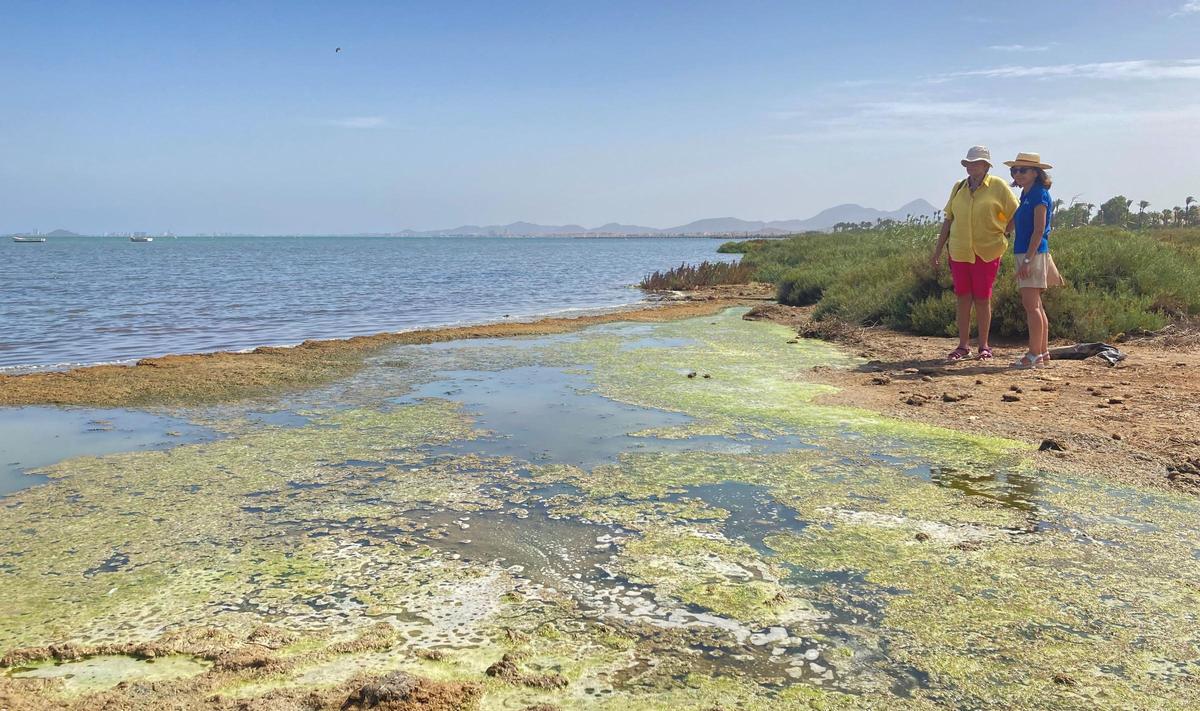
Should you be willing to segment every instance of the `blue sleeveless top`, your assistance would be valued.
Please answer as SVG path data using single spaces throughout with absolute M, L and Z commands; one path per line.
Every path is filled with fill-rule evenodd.
M 1048 253 L 1048 238 L 1051 230 L 1052 212 L 1052 201 L 1048 190 L 1039 183 L 1033 185 L 1020 198 L 1019 205 L 1014 217 L 1015 234 L 1014 247 L 1014 254 L 1023 254 L 1028 253 L 1034 227 L 1034 210 L 1037 205 L 1041 204 L 1046 206 L 1046 222 L 1036 253 Z

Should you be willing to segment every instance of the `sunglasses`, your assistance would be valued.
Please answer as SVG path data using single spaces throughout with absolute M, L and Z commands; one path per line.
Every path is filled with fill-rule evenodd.
M 1020 167 L 1010 167 L 1010 174 L 1016 176 L 1014 175 L 1023 174 L 1029 172 L 1036 171 L 1036 168 L 1022 166 Z

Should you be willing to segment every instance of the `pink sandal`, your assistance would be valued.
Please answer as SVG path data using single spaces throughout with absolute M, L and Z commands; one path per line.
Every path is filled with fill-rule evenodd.
M 977 358 L 980 360 L 989 360 L 993 359 L 993 355 L 991 347 L 983 347 L 979 349 Z
M 950 353 L 947 357 L 947 361 L 959 361 L 969 356 L 970 352 L 969 348 L 959 346 Z

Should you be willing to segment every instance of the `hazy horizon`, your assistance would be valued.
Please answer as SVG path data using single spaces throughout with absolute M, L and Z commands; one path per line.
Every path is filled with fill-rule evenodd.
M 134 233 L 155 234 L 169 232 L 177 236 L 200 236 L 218 234 L 254 236 L 316 236 L 397 235 L 407 232 L 415 233 L 448 232 L 461 228 L 502 228 L 517 225 L 535 225 L 541 227 L 581 227 L 586 231 L 591 231 L 612 225 L 623 227 L 643 227 L 658 231 L 665 231 L 686 227 L 698 222 L 717 220 L 739 220 L 749 222 L 788 222 L 812 220 L 824 213 L 843 207 L 855 207 L 867 211 L 894 212 L 893 219 L 903 219 L 899 213 L 915 203 L 924 203 L 933 210 L 940 209 L 931 202 L 922 198 L 915 198 L 892 210 L 854 203 L 842 203 L 828 207 L 813 215 L 801 217 L 782 218 L 778 220 L 760 220 L 736 216 L 702 217 L 680 225 L 655 226 L 651 225 L 637 225 L 623 220 L 610 220 L 597 225 L 588 226 L 573 222 L 557 225 L 545 225 L 527 220 L 517 220 L 502 224 L 463 223 L 421 230 L 404 227 L 383 231 L 354 231 L 344 230 L 329 232 L 267 232 L 259 233 L 235 230 L 217 233 L 211 230 L 201 230 L 193 232 L 179 232 L 172 230 L 147 230 L 140 228 L 130 228 L 100 231 L 94 231 L 73 229 L 69 226 L 57 226 L 46 229 L 36 226 L 28 230 L 12 232 L 11 234 L 46 234 L 57 231 L 72 232 L 79 236 L 124 235 Z M 921 217 L 921 212 L 912 217 Z
M 1039 7 L 1037 17 L 947 2 L 900 5 L 879 1 L 810 7 L 784 2 L 573 5 L 543 2 L 386 5 L 349 2 L 328 6 L 131 3 L 105 7 L 81 3 L 6 3 L 0 125 L 1 233 L 42 231 L 296 234 L 377 233 L 513 223 L 671 226 L 723 215 L 762 221 L 801 219 L 846 202 L 887 210 L 920 197 L 939 207 L 962 172 L 957 160 L 976 142 L 990 145 L 997 170 L 1018 151 L 1037 151 L 1054 166 L 1055 197 L 1097 203 L 1119 193 L 1162 210 L 1199 193 L 1200 65 L 1200 3 L 1183 0 L 1060 2 Z

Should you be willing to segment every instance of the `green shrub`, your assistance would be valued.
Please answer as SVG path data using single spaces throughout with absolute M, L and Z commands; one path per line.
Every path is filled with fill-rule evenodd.
M 747 265 L 752 271 L 752 276 L 754 281 L 779 285 L 793 268 L 781 263 L 772 263 L 757 267 Z M 742 263 L 746 262 L 745 256 Z
M 925 335 L 954 334 L 954 300 L 948 268 L 933 270 L 928 261 L 936 236 L 933 227 L 917 225 L 889 225 L 877 229 L 805 235 L 757 244 L 746 252 L 741 263 L 753 270 L 754 279 L 776 284 L 779 303 L 816 306 L 815 318 L 839 318 L 855 324 L 880 324 Z M 1055 260 L 1069 285 L 1046 292 L 1045 302 L 1053 337 L 1077 340 L 1104 340 L 1120 333 L 1130 334 L 1160 329 L 1172 319 L 1200 315 L 1200 229 L 1184 228 L 1134 232 L 1114 227 L 1087 227 L 1055 231 L 1050 241 Z M 1010 252 L 1004 256 L 993 297 L 992 334 L 1003 337 L 1021 337 L 1027 333 L 1025 314 L 1014 279 L 1015 261 Z
M 827 288 L 814 314 L 818 319 L 831 315 L 851 323 L 871 325 L 880 324 L 895 328 L 904 328 L 909 324 L 908 314 L 921 291 L 919 277 L 911 267 L 911 260 L 896 256 L 889 259 L 857 265 Z
M 829 281 L 828 275 L 812 269 L 794 268 L 788 270 L 781 278 L 774 280 L 777 284 L 777 299 L 779 303 L 790 305 L 811 305 L 816 303 L 820 300 Z
M 752 240 L 726 242 L 718 247 L 717 252 L 721 253 L 744 254 L 767 243 L 767 239 L 750 239 Z
M 1027 336 L 1027 320 L 1014 277 L 1015 265 L 1010 254 L 1003 258 L 1000 272 L 993 290 L 991 334 L 999 336 Z M 1057 337 L 1063 334 L 1059 330 L 1062 326 L 1054 320 L 1052 305 L 1065 289 L 1051 289 L 1044 294 L 1044 304 L 1051 319 L 1051 337 Z
M 1080 290 L 1062 290 L 1052 302 L 1046 303 L 1047 315 L 1050 321 L 1052 335 L 1069 337 L 1079 341 L 1105 341 L 1121 334 L 1133 335 L 1154 332 L 1166 325 L 1170 319 L 1151 310 L 1152 297 L 1127 293 L 1111 293 L 1091 288 Z
M 957 332 L 956 320 L 957 316 L 957 299 L 952 291 L 943 291 L 940 296 L 930 296 L 914 304 L 910 314 L 911 330 L 918 333 L 933 335 L 955 336 Z

